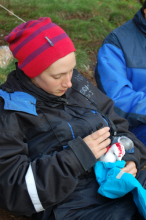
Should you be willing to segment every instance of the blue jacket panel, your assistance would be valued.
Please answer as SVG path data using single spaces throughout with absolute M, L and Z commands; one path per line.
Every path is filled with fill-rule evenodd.
M 142 123 L 146 123 L 146 85 L 145 81 L 146 71 L 145 73 L 146 67 L 146 20 L 142 17 L 141 9 L 136 14 L 133 19 L 127 22 L 120 27 L 111 32 L 105 39 L 102 46 L 99 51 L 98 56 L 98 63 L 95 70 L 95 75 L 98 86 L 100 90 L 101 90 L 111 98 L 113 99 L 115 107 L 116 112 L 123 117 L 125 117 L 129 122 L 130 126 L 135 126 Z
M 9 110 L 20 111 L 25 112 L 29 114 L 36 115 L 36 116 L 38 115 L 36 111 L 36 99 L 28 93 L 15 91 L 14 93 L 7 93 L 7 92 L 0 89 L 0 98 L 1 96 L 4 100 L 4 108 L 5 110 Z

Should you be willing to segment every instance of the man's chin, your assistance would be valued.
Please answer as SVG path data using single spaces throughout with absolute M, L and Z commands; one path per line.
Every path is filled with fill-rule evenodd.
M 53 95 L 58 96 L 59 96 L 59 97 L 63 95 L 64 95 L 67 90 L 64 92 L 60 92 L 60 91 L 57 93 Z

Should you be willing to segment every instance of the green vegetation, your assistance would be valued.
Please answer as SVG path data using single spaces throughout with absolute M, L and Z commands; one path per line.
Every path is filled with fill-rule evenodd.
M 103 40 L 108 34 L 111 31 L 133 17 L 134 13 L 138 11 L 141 6 L 136 0 L 103 0 L 105 1 L 97 0 L 40 0 L 22 0 L 24 1 L 16 0 L 0 0 L 0 4 L 12 11 L 21 18 L 26 21 L 33 19 L 37 19 L 40 17 L 51 17 L 52 22 L 56 23 L 62 27 L 67 33 L 73 41 L 77 50 L 76 54 L 77 60 L 77 69 L 83 73 L 93 73 L 96 62 L 96 58 L 98 51 L 101 46 Z M 0 6 L 0 35 L 8 35 L 10 31 L 18 25 L 22 23 L 19 19 L 11 15 L 2 8 Z M 0 84 L 4 81 L 8 72 L 14 68 L 14 61 L 5 69 L 0 69 Z

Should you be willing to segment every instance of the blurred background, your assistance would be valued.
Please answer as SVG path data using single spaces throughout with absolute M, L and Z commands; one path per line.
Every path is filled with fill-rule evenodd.
M 98 51 L 101 46 L 104 39 L 112 30 L 118 27 L 130 19 L 132 19 L 134 15 L 141 7 L 143 0 L 40 0 L 0 0 L 0 49 L 8 45 L 5 41 L 5 37 L 17 26 L 23 22 L 22 20 L 26 21 L 40 18 L 41 17 L 50 17 L 52 21 L 62 27 L 67 33 L 72 40 L 76 48 L 76 52 L 77 64 L 76 69 L 89 79 L 92 83 L 96 84 L 94 78 L 94 72 Z M 15 68 L 16 59 L 11 59 L 11 62 L 3 67 L 0 67 L 0 85 L 6 80 L 7 74 Z M 30 218 L 18 217 L 0 208 L 0 220 L 25 220 Z M 14 16 L 13 13 L 22 19 L 21 20 Z M 4 9 L 3 7 L 9 10 L 9 12 Z

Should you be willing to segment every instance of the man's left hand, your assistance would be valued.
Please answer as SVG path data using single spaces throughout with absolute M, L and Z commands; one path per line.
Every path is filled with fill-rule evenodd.
M 132 174 L 135 178 L 137 171 L 137 170 L 135 162 L 131 161 L 127 161 L 124 168 L 120 170 L 122 170 L 124 172 Z

